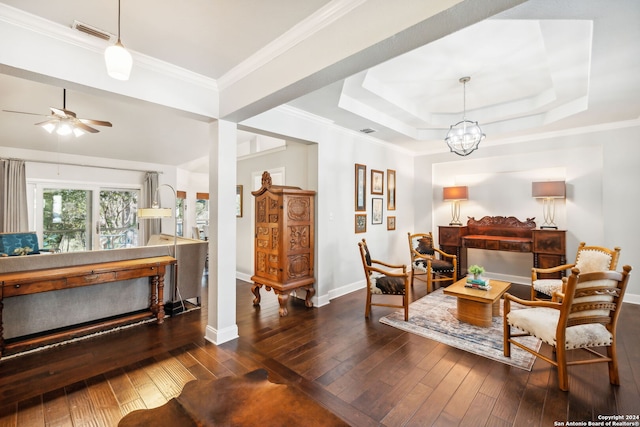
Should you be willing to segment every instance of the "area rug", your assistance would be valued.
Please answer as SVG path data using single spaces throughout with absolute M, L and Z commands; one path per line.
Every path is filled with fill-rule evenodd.
M 409 311 L 409 321 L 405 322 L 403 311 L 399 311 L 380 319 L 381 323 L 443 343 L 459 349 L 491 359 L 522 369 L 530 371 L 535 360 L 535 356 L 515 346 L 511 345 L 511 357 L 504 357 L 503 352 L 503 329 L 502 308 L 500 317 L 493 317 L 491 327 L 485 328 L 476 326 L 457 320 L 455 316 L 456 308 L 456 298 L 444 294 L 441 288 L 410 304 Z M 540 349 L 541 340 L 531 337 L 526 337 L 518 339 L 530 347 Z M 512 302 L 511 309 L 521 309 L 519 305 Z

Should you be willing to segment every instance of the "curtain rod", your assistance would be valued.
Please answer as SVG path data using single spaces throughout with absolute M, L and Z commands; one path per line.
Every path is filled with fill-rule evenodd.
M 78 164 L 63 162 L 59 162 L 40 160 L 29 160 L 14 158 L 0 158 L 0 159 L 5 160 L 20 160 L 28 162 L 59 165 L 66 166 L 73 166 L 82 167 L 97 168 L 113 170 L 127 171 L 140 172 L 155 172 L 159 174 L 163 174 L 163 171 L 156 171 L 137 169 L 127 168 L 123 168 L 107 166 L 91 165 L 82 164 Z

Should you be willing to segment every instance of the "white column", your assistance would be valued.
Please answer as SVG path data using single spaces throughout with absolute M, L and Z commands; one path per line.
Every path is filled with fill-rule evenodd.
M 209 159 L 209 261 L 208 324 L 206 328 L 205 339 L 215 344 L 221 344 L 239 337 L 236 321 L 236 228 L 235 201 L 237 128 L 235 123 L 224 121 L 217 121 L 211 124 L 210 131 L 211 141 Z

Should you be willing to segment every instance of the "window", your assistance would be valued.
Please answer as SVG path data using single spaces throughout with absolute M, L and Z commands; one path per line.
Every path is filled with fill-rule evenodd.
M 43 183 L 30 183 L 29 187 L 33 190 L 34 197 L 30 207 L 30 215 L 32 226 L 37 232 L 42 241 L 42 247 L 57 252 L 73 252 L 97 249 L 111 249 L 138 246 L 138 229 L 135 220 L 140 189 L 118 189 L 76 185 L 70 185 Z
M 199 231 L 202 232 L 204 237 L 208 239 L 209 213 L 209 193 L 197 193 L 196 196 L 196 212 L 195 210 L 196 225 Z

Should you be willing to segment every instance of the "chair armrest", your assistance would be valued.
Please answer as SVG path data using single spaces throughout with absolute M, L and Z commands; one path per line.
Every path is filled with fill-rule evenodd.
M 449 258 L 453 260 L 457 258 L 457 255 L 451 254 L 449 254 L 439 249 L 435 248 L 434 247 L 434 251 L 435 251 L 441 255 L 441 257 Z
M 564 264 L 566 265 L 555 266 L 557 267 L 543 268 L 537 268 L 533 267 L 531 271 L 532 273 L 532 281 L 538 280 L 537 279 L 537 274 L 552 273 L 570 269 L 576 266 L 574 265 L 576 264 Z
M 401 268 L 404 270 L 401 272 L 396 272 L 385 270 L 380 268 L 372 267 L 367 267 L 368 272 L 377 272 L 390 277 L 403 277 L 408 279 L 409 275 L 406 271 L 406 266 L 402 265 L 403 266 L 395 267 L 396 268 Z
M 557 302 L 547 301 L 543 301 L 535 300 L 537 301 L 526 300 L 516 297 L 506 292 L 503 296 L 506 304 L 507 301 L 512 301 L 527 307 L 544 307 L 558 309 L 562 308 L 562 304 Z
M 386 267 L 393 268 L 400 268 L 407 267 L 404 265 L 399 265 L 391 264 L 378 260 L 376 260 L 372 259 L 371 262 L 373 264 L 378 264 Z

